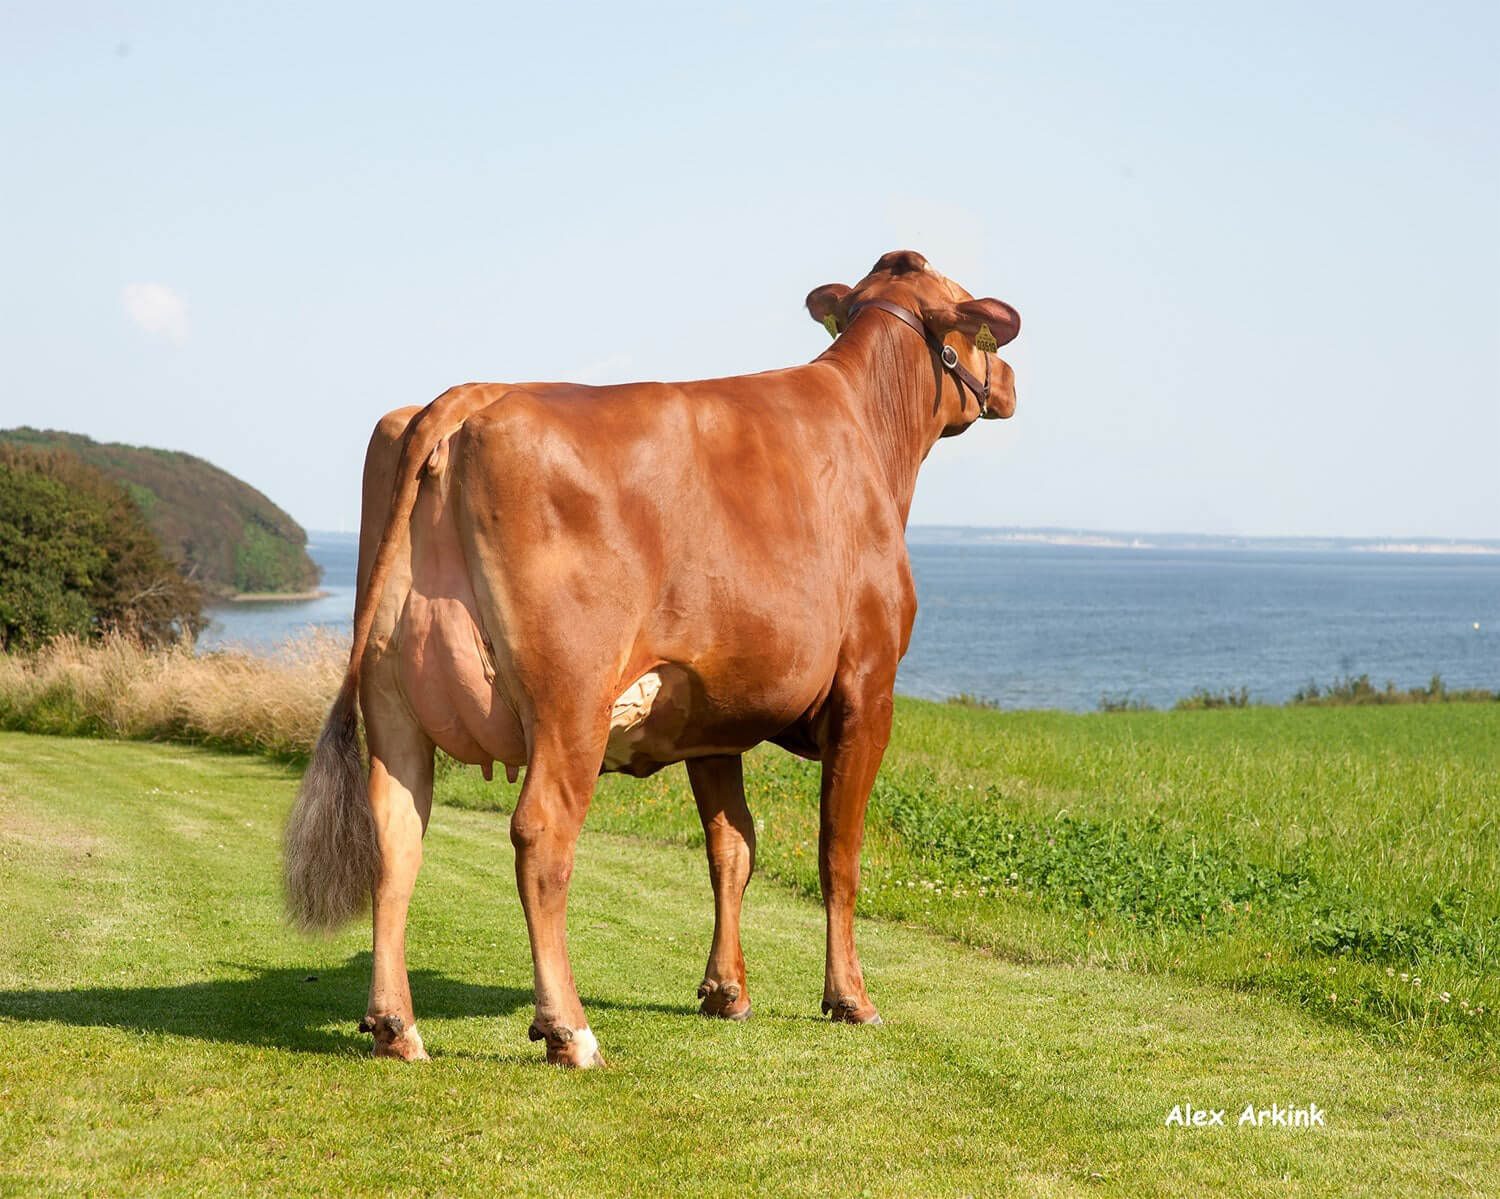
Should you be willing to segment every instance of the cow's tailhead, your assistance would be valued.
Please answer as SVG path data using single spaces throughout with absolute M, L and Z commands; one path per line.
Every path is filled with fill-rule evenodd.
M 1009 418 L 1016 406 L 1013 370 L 994 352 L 1018 336 L 1021 317 L 1008 303 L 992 298 L 978 299 L 931 267 L 923 256 L 913 251 L 895 251 L 883 256 L 857 285 L 828 284 L 812 290 L 806 301 L 810 314 L 836 338 L 856 319 L 901 321 L 926 340 L 940 378 L 946 375 L 952 386 L 943 385 L 941 397 L 951 395 L 955 412 L 945 414 L 945 435 L 962 431 L 977 417 Z M 882 310 L 883 316 L 874 316 L 870 309 Z

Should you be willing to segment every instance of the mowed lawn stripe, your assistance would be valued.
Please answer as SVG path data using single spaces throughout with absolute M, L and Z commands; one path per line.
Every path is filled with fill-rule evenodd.
M 713 916 L 704 866 L 696 852 L 586 831 L 574 879 L 570 936 L 580 989 L 611 1068 L 585 1076 L 549 1070 L 526 1039 L 532 976 L 503 816 L 437 807 L 413 911 L 409 950 L 417 1014 L 435 1061 L 419 1068 L 370 1061 L 353 1026 L 364 1009 L 367 929 L 309 943 L 282 927 L 277 886 L 278 830 L 296 787 L 296 772 L 259 760 L 180 748 L 0 734 L 0 1017 L 7 1049 L 0 1071 L 0 1189 L 18 1192 L 593 1193 L 771 1191 L 784 1194 L 1324 1194 L 1365 1187 L 1419 1194 L 1483 1193 L 1500 1165 L 1500 1089 L 1492 1075 L 1377 1046 L 1271 1001 L 1160 976 L 1008 962 L 893 923 L 861 923 L 865 971 L 888 1024 L 879 1030 L 833 1027 L 819 1018 L 823 923 L 818 906 L 770 882 L 751 885 L 744 934 L 755 1016 L 744 1026 L 706 1022 L 692 1013 Z M 1329 1112 L 1327 1130 L 1236 1129 L 1240 1108 L 1313 1102 Z M 1229 1107 L 1228 1128 L 1190 1132 L 1162 1125 L 1172 1106 Z

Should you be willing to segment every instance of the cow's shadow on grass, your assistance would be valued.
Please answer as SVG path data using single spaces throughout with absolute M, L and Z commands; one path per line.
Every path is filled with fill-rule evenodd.
M 371 960 L 367 951 L 353 956 L 341 965 L 311 974 L 304 968 L 259 969 L 235 966 L 236 977 L 156 986 L 110 987 L 0 991 L 0 1018 L 165 1034 L 303 1052 L 367 1055 L 371 1038 L 357 1032 L 357 1022 L 365 1010 Z M 413 970 L 410 976 L 419 1019 L 507 1016 L 531 1008 L 532 988 L 482 985 L 450 978 L 435 971 Z M 585 1005 L 605 1008 L 629 1006 L 679 1013 L 662 1005 L 625 1005 L 584 998 Z

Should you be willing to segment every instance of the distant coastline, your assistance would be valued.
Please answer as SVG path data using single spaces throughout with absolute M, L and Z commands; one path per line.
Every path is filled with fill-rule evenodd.
M 1185 533 L 1145 533 L 1050 527 L 992 527 L 913 525 L 908 530 L 908 541 L 921 544 L 1003 544 L 1136 550 L 1306 552 L 1355 552 L 1359 553 L 1484 556 L 1500 555 L 1500 539 L 1459 539 L 1408 537 L 1262 537 Z
M 1500 548 L 1482 543 L 1468 542 L 1449 543 L 1407 542 L 1392 542 L 1350 547 L 1358 552 L 1430 554 L 1437 553 L 1486 555 L 1500 553 Z
M 331 593 L 321 588 L 295 592 L 259 592 L 237 593 L 215 598 L 210 601 L 211 606 L 218 605 L 301 603 L 319 600 L 328 597 Z

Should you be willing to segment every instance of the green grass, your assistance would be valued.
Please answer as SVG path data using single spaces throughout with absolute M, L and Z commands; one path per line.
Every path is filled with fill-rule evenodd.
M 575 972 L 611 1067 L 581 1076 L 546 1069 L 528 1041 L 530 966 L 503 819 L 490 812 L 437 808 L 412 915 L 410 954 L 417 1010 L 434 1062 L 414 1067 L 369 1060 L 353 1025 L 364 1009 L 367 930 L 309 943 L 282 927 L 276 890 L 276 835 L 295 788 L 295 772 L 269 761 L 187 748 L 3 734 L 0 738 L 0 1029 L 0 1190 L 9 1193 L 533 1193 L 1178 1195 L 1482 1194 L 1500 1169 L 1500 1080 L 1484 1062 L 1448 1061 L 1254 989 L 1246 992 L 1156 969 L 1105 969 L 1070 951 L 1068 906 L 1019 894 L 939 899 L 890 885 L 915 857 L 885 792 L 871 838 L 872 908 L 1001 944 L 1032 921 L 1036 950 L 1013 961 L 895 921 L 861 921 L 865 973 L 888 1024 L 879 1030 L 836 1027 L 820 1020 L 822 913 L 797 891 L 809 866 L 804 772 L 758 756 L 754 780 L 765 857 L 794 887 L 757 881 L 747 902 L 746 949 L 756 1016 L 744 1027 L 704 1021 L 692 1014 L 713 914 L 698 853 L 659 841 L 688 838 L 690 814 L 658 780 L 605 786 L 579 850 L 570 926 Z M 1454 763 L 1402 801 L 1374 807 L 1362 823 L 1345 811 L 1369 762 L 1405 752 L 1468 762 L 1474 729 L 1422 724 L 1365 727 L 1363 749 L 1349 731 L 1255 725 L 1267 743 L 1235 757 L 1209 719 L 1013 717 L 904 705 L 891 788 L 932 787 L 934 803 L 958 813 L 992 804 L 971 777 L 1002 786 L 1010 820 L 1044 820 L 1088 791 L 1091 820 L 1140 819 L 1144 794 L 1168 846 L 1233 809 L 1238 786 L 1269 788 L 1257 812 L 1228 819 L 1236 855 L 1298 851 L 1333 884 L 1373 885 L 1404 863 L 1411 890 L 1444 888 L 1458 872 L 1494 865 L 1482 818 L 1466 815 L 1468 776 Z M 1310 1101 L 1328 1110 L 1327 1130 L 1235 1128 L 1239 1108 Z M 1333 740 L 1322 807 L 1286 824 L 1299 790 L 1285 778 L 1322 738 Z M 1230 1128 L 1190 1131 L 1163 1127 L 1171 1107 L 1229 1107 Z M 1397 829 L 1402 802 L 1448 827 Z M 460 777 L 448 777 L 448 798 L 480 798 Z M 655 840 L 598 831 L 635 825 Z M 1150 831 L 1127 823 L 1127 845 Z
M 1094 714 L 1010 713 L 899 699 L 892 746 L 873 796 L 866 843 L 863 912 L 912 922 L 1016 960 L 1072 963 L 1182 976 L 1277 996 L 1324 1021 L 1356 1028 L 1375 1039 L 1496 1067 L 1500 1051 L 1500 705 L 1464 704 Z M 816 766 L 766 749 L 751 755 L 747 783 L 762 836 L 759 868 L 809 895 L 816 893 Z M 693 846 L 702 840 L 682 772 L 667 771 L 643 783 L 605 779 L 590 817 L 591 826 Z M 514 790 L 482 784 L 476 771 L 445 774 L 439 797 L 468 807 L 506 806 Z

